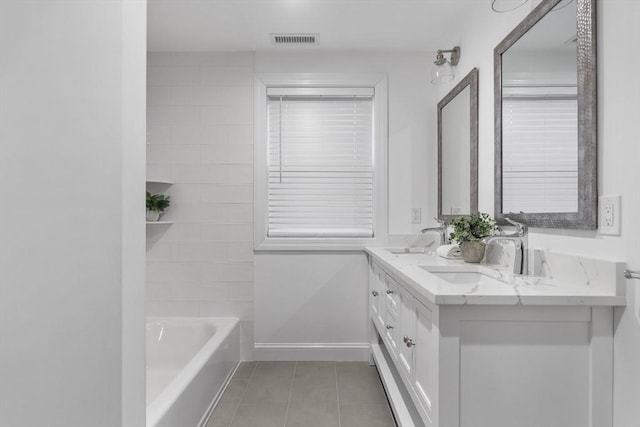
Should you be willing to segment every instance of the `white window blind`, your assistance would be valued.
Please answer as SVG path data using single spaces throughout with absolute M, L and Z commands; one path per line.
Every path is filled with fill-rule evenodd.
M 508 88 L 503 99 L 503 145 L 502 149 L 503 163 L 503 212 L 578 212 L 577 115 L 577 102 L 574 88 L 559 87 L 555 88 L 541 88 Z
M 304 88 L 269 88 L 267 92 L 268 136 L 268 237 L 350 237 L 373 238 L 374 210 L 373 88 Z

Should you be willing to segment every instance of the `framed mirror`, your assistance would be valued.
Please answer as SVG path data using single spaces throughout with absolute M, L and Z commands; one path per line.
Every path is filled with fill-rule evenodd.
M 597 148 L 595 0 L 543 0 L 494 50 L 495 98 L 495 216 L 499 223 L 504 223 L 505 216 L 533 227 L 573 229 L 597 229 Z
M 437 105 L 438 119 L 438 218 L 448 220 L 456 216 L 469 215 L 478 211 L 478 71 L 476 67 L 460 81 Z

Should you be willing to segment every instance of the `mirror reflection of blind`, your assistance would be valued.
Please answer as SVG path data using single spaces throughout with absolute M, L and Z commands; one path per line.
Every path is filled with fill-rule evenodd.
M 502 148 L 503 164 L 503 212 L 526 212 L 531 213 L 554 212 L 578 212 L 578 174 L 577 101 L 575 87 L 559 86 L 552 87 L 508 87 L 504 89 L 503 104 L 503 144 Z
M 373 139 L 373 88 L 323 88 L 313 89 L 269 88 L 267 93 L 268 113 L 268 237 L 373 237 L 374 170 Z

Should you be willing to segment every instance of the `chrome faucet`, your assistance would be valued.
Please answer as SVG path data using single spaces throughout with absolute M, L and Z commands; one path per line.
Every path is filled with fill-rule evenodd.
M 512 220 L 505 216 L 505 220 L 516 228 L 515 233 L 493 235 L 483 239 L 483 242 L 488 245 L 494 241 L 505 241 L 512 242 L 515 247 L 515 256 L 513 270 L 513 274 L 518 275 L 528 274 L 527 250 L 528 230 L 526 225 Z
M 447 229 L 447 225 L 445 220 L 438 219 L 437 217 L 433 219 L 440 225 L 437 227 L 428 227 L 421 230 L 421 233 L 424 234 L 430 231 L 436 231 L 439 233 L 440 239 L 439 245 L 443 245 L 448 243 Z

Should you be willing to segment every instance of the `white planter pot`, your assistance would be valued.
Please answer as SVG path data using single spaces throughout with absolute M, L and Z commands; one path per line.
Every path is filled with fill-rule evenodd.
M 158 221 L 160 216 L 160 212 L 159 211 L 147 210 L 146 213 L 146 220 L 151 222 L 156 221 Z
M 485 243 L 478 241 L 473 241 L 469 242 L 465 242 L 460 245 L 463 260 L 468 263 L 479 263 L 483 260 L 485 252 Z

